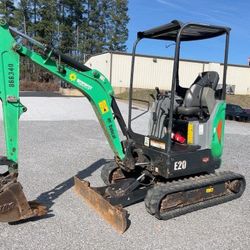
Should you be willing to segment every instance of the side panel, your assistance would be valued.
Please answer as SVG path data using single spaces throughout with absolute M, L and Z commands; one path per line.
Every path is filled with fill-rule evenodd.
M 225 115 L 226 105 L 225 101 L 221 101 L 217 107 L 216 114 L 213 121 L 212 132 L 211 150 L 213 157 L 218 158 L 219 158 L 222 156 L 224 145 L 224 137 L 225 119 Z
M 221 158 L 224 142 L 224 138 L 225 116 L 225 110 L 226 106 L 225 101 L 216 101 L 216 104 L 212 113 L 209 119 L 204 123 L 205 122 L 193 121 L 189 122 L 189 126 L 191 124 L 193 128 L 191 135 L 192 141 L 193 142 L 188 144 L 200 145 L 202 150 L 203 149 L 211 149 L 212 152 L 212 156 L 216 158 Z

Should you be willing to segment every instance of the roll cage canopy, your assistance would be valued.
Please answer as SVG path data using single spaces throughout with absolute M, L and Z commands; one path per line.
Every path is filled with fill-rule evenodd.
M 181 42 L 186 41 L 194 41 L 201 40 L 218 37 L 218 36 L 225 35 L 226 37 L 225 41 L 224 56 L 224 65 L 222 86 L 222 90 L 220 96 L 220 100 L 225 100 L 226 92 L 226 79 L 228 56 L 230 29 L 229 27 L 195 23 L 183 23 L 177 20 L 173 20 L 173 21 L 167 24 L 144 31 L 137 33 L 137 38 L 134 44 L 132 53 L 131 74 L 130 78 L 129 99 L 128 126 L 128 130 L 132 133 L 131 125 L 132 117 L 132 103 L 133 89 L 134 73 L 136 50 L 138 43 L 144 38 L 159 40 L 169 40 L 175 42 L 175 49 L 173 71 L 172 75 L 171 94 L 170 106 L 169 115 L 169 121 L 167 131 L 167 151 L 170 155 L 171 147 L 171 138 L 173 118 L 174 102 L 175 91 L 180 88 L 179 83 L 179 72 L 180 50 L 180 46 Z
M 216 37 L 224 34 L 230 32 L 230 28 L 228 27 L 217 26 L 211 25 L 202 24 L 188 23 L 185 24 L 177 20 L 173 20 L 173 21 L 167 24 L 150 29 L 145 31 L 139 32 L 137 34 L 138 39 L 147 38 L 152 39 L 167 40 L 176 41 L 178 34 L 180 34 L 180 41 L 189 41 L 206 39 Z

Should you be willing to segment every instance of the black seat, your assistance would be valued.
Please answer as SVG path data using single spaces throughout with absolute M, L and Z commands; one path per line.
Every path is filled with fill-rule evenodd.
M 194 115 L 199 115 L 201 111 L 203 105 L 202 104 L 202 97 L 203 91 L 205 87 L 208 88 L 212 89 L 214 91 L 216 90 L 219 80 L 219 76 L 217 72 L 213 71 L 209 71 L 199 74 L 199 75 L 191 86 L 186 92 L 183 102 L 182 106 L 181 106 L 177 108 L 177 113 L 181 115 L 188 115 L 186 116 Z

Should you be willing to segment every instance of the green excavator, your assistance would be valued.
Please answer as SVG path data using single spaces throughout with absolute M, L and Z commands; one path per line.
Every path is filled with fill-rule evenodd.
M 91 187 L 88 182 L 75 177 L 75 191 L 108 222 L 121 234 L 128 228 L 128 214 L 124 207 L 144 200 L 146 209 L 149 213 L 159 219 L 166 220 L 183 214 L 229 201 L 240 197 L 245 189 L 245 178 L 241 175 L 230 171 L 226 172 L 215 171 L 220 167 L 224 143 L 226 80 L 230 28 L 218 26 L 193 23 L 184 23 L 175 20 L 169 23 L 137 34 L 137 39 L 133 47 L 131 77 L 129 92 L 129 112 L 127 125 L 125 122 L 117 104 L 111 84 L 103 74 L 96 70 L 90 68 L 55 49 L 39 42 L 11 27 L 4 20 L 0 20 L 0 96 L 2 103 L 4 128 L 6 144 L 6 156 L 1 156 L 0 165 L 7 166 L 7 171 L 2 171 L 0 177 L 0 222 L 12 222 L 45 215 L 47 211 L 46 206 L 35 201 L 28 201 L 18 180 L 18 127 L 20 115 L 27 110 L 22 104 L 19 97 L 19 83 L 20 57 L 25 57 L 82 92 L 92 105 L 111 148 L 114 153 L 114 160 L 103 166 L 101 176 L 106 186 L 101 187 Z M 171 90 L 162 92 L 156 88 L 150 116 L 148 134 L 144 135 L 134 132 L 131 128 L 133 87 L 136 47 L 141 39 L 154 39 L 166 41 L 171 41 L 175 43 L 175 52 L 172 75 Z M 181 87 L 179 80 L 180 44 L 189 41 L 202 40 L 216 37 L 225 35 L 224 67 L 222 83 L 222 87 L 218 89 L 219 75 L 216 71 L 201 72 L 188 88 Z M 117 126 L 119 126 L 125 139 L 121 141 Z M 27 44 L 33 44 L 29 48 Z

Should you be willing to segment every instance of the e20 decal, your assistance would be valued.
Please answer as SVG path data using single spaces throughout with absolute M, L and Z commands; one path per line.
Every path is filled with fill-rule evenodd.
M 182 170 L 186 169 L 187 165 L 187 164 L 186 160 L 182 160 L 184 161 L 178 161 L 174 162 L 174 170 L 177 171 L 178 170 Z

